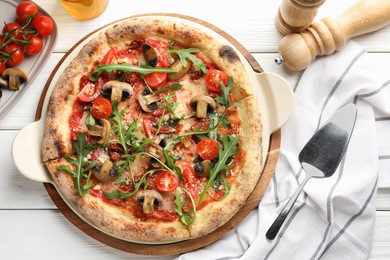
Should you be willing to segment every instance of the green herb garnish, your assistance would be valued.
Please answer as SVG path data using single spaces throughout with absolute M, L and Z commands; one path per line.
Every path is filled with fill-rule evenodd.
M 176 209 L 175 209 L 179 216 L 182 223 L 188 226 L 190 226 L 195 222 L 196 218 L 196 208 L 195 203 L 191 195 L 187 190 L 183 189 L 187 194 L 191 200 L 192 208 L 186 212 L 183 211 L 183 206 L 187 203 L 187 199 L 186 198 L 182 199 L 182 193 L 178 190 L 180 189 L 176 189 L 175 192 L 176 200 L 175 198 Z
M 195 53 L 200 51 L 196 48 L 180 49 L 175 49 L 173 46 L 174 42 L 170 42 L 170 49 L 168 53 L 171 57 L 172 52 L 178 55 L 183 66 L 184 67 L 188 66 L 187 65 L 187 59 L 192 61 L 198 71 L 202 70 L 201 71 L 206 74 L 208 71 L 204 62 L 191 53 Z
M 105 64 L 100 64 L 90 75 L 89 79 L 92 81 L 97 81 L 103 71 L 106 71 L 109 75 L 114 71 L 121 71 L 126 73 L 133 72 L 137 72 L 144 76 L 145 75 L 155 72 L 176 73 L 176 71 L 172 69 L 166 68 L 157 68 L 150 66 L 146 65 L 142 65 L 138 66 L 127 64 L 111 64 L 103 65 Z
M 59 170 L 63 170 L 68 172 L 72 174 L 74 181 L 75 187 L 81 197 L 88 193 L 89 188 L 91 187 L 93 183 L 90 179 L 91 172 L 90 171 L 97 163 L 97 161 L 88 161 L 86 158 L 89 153 L 96 148 L 95 146 L 86 144 L 86 138 L 84 134 L 79 134 L 77 138 L 77 142 L 72 143 L 77 155 L 77 159 L 68 156 L 64 158 L 68 161 L 68 162 L 76 167 L 76 169 L 72 169 L 72 168 L 66 165 L 61 165 L 56 168 Z M 86 182 L 83 186 L 81 183 L 82 179 L 86 179 Z
M 210 170 L 210 177 L 204 189 L 200 195 L 198 204 L 201 204 L 207 191 L 213 184 L 218 174 L 222 171 L 227 171 L 233 167 L 231 160 L 229 163 L 229 158 L 230 158 L 238 153 L 240 149 L 237 145 L 239 141 L 239 137 L 237 136 L 227 135 L 222 137 L 222 141 L 223 145 L 219 145 L 218 160 L 213 166 Z

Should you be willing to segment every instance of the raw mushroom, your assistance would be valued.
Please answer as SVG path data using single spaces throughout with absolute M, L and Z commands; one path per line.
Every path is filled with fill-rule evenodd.
M 111 100 L 116 102 L 118 103 L 132 96 L 132 91 L 133 93 L 132 87 L 131 85 L 125 82 L 118 81 L 114 80 L 105 83 L 103 87 L 102 94 L 105 97 L 111 97 Z
M 103 122 L 103 126 L 99 125 L 95 125 L 91 127 L 88 132 L 90 135 L 95 136 L 101 137 L 101 138 L 98 142 L 98 144 L 102 144 L 106 142 L 110 136 L 111 131 L 111 127 L 109 121 L 105 119 L 100 120 Z
M 207 117 L 207 113 L 212 111 L 216 108 L 216 104 L 214 100 L 209 96 L 205 95 L 196 95 L 190 100 L 190 104 L 191 108 L 196 109 L 196 116 L 199 118 L 205 118 Z
M 137 204 L 142 205 L 143 213 L 149 215 L 149 214 L 153 214 L 155 207 L 156 207 L 162 204 L 162 198 L 161 194 L 154 190 L 145 190 L 137 193 L 136 200 Z
M 0 88 L 8 88 L 8 82 L 1 77 L 0 78 Z
M 191 64 L 188 60 L 185 67 L 183 66 L 181 61 L 182 60 L 178 59 L 173 63 L 171 64 L 169 68 L 173 69 L 177 72 L 168 74 L 168 79 L 173 80 L 177 80 L 179 79 L 188 72 L 191 67 Z
M 158 162 L 153 157 L 151 160 L 152 165 L 154 168 L 158 168 L 162 166 L 161 165 L 160 163 L 164 163 L 166 162 L 166 158 L 164 153 L 164 149 L 158 144 L 154 143 L 152 143 L 148 145 L 146 149 L 148 153 L 149 153 L 158 159 L 160 162 Z
M 102 164 L 97 164 L 93 169 L 92 167 L 92 172 L 96 178 L 98 180 L 104 183 L 112 182 L 115 181 L 118 175 L 118 171 L 117 170 L 114 166 L 112 162 L 110 160 L 106 159 Z
M 142 91 L 140 90 L 137 95 L 137 98 L 142 109 L 146 112 L 152 112 L 158 108 L 158 104 L 157 103 L 158 99 L 157 95 L 151 94 L 149 90 L 146 88 L 145 87 Z
M 157 54 L 154 48 L 153 48 L 149 45 L 148 44 L 144 44 L 143 47 L 143 53 L 146 63 L 151 66 L 154 67 L 156 66 L 158 61 L 157 56 Z
M 25 82 L 27 81 L 28 77 L 26 73 L 22 70 L 18 68 L 8 68 L 3 71 L 2 76 L 4 80 L 8 81 L 8 89 L 17 91 L 20 89 L 20 85 Z

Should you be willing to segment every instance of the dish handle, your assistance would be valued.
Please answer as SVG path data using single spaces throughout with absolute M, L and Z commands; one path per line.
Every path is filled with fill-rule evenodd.
M 278 75 L 274 73 L 266 72 L 256 73 L 256 79 L 259 84 L 259 88 L 255 88 L 255 92 L 259 98 L 259 102 L 261 107 L 261 111 L 267 111 L 265 121 L 266 119 L 267 124 L 264 124 L 265 130 L 269 135 L 276 131 L 284 125 L 292 115 L 294 108 L 294 94 L 290 85 L 285 79 Z
M 29 124 L 22 129 L 20 131 L 16 136 L 13 141 L 12 146 L 12 157 L 15 165 L 19 172 L 29 179 L 40 182 L 47 182 L 51 183 L 53 182 L 49 174 L 47 173 L 45 165 L 42 163 L 41 156 L 42 130 L 43 128 L 41 120 L 34 122 Z

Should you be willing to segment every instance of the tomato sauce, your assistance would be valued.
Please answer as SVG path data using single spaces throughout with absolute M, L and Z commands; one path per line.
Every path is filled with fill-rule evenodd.
M 133 197 L 128 198 L 124 200 L 122 199 L 108 199 L 104 194 L 102 190 L 95 190 L 91 187 L 89 191 L 91 196 L 96 197 L 100 199 L 104 202 L 113 206 L 121 208 L 130 211 L 133 216 L 143 221 L 149 220 L 153 220 L 165 222 L 170 222 L 175 221 L 178 217 L 177 213 L 173 210 L 174 211 L 164 210 L 159 210 L 157 207 L 152 214 L 148 215 L 144 214 L 142 209 L 142 205 L 138 205 Z
M 86 103 L 80 102 L 77 98 L 73 105 L 72 112 L 72 113 L 69 119 L 70 133 L 70 137 L 72 141 L 76 141 L 79 134 L 81 130 L 81 120 L 84 114 L 84 109 L 86 105 Z

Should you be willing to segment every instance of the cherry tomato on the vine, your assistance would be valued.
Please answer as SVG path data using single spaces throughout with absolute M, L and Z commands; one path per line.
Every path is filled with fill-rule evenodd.
M 16 16 L 19 21 L 23 23 L 29 18 L 27 17 L 32 17 L 36 15 L 38 12 L 38 7 L 33 3 L 29 1 L 24 1 L 20 3 L 19 3 L 17 7 L 16 8 Z
M 47 16 L 41 15 L 36 17 L 35 17 L 32 22 L 33 25 L 36 29 L 38 33 L 41 37 L 44 37 L 48 36 L 53 32 L 54 28 L 54 24 L 53 20 L 49 17 Z
M 211 160 L 217 157 L 218 156 L 219 148 L 218 144 L 214 139 L 208 138 L 204 138 L 197 144 L 196 148 L 199 155 L 203 160 Z
M 18 40 L 23 40 L 23 35 L 19 33 L 21 29 L 21 25 L 15 22 L 9 22 L 4 26 L 2 30 L 3 36 L 8 32 Z
M 211 91 L 217 92 L 221 92 L 221 87 L 220 82 L 224 82 L 223 83 L 226 87 L 228 84 L 228 75 L 224 72 L 220 70 L 214 69 L 210 69 L 207 74 L 205 79 L 206 83 L 206 87 Z
M 156 180 L 156 186 L 160 191 L 171 192 L 175 190 L 178 186 L 179 182 L 178 176 L 174 173 L 170 171 L 162 171 L 157 175 Z
M 11 59 L 7 60 L 6 63 L 6 64 L 10 66 L 14 66 L 19 64 L 24 60 L 24 56 L 23 52 L 22 47 L 21 47 L 14 43 L 10 43 L 12 44 L 8 44 L 5 48 L 5 51 L 11 54 L 12 52 Z
M 104 119 L 108 117 L 112 114 L 112 105 L 110 101 L 104 98 L 99 97 L 94 100 L 91 113 L 93 114 L 91 115 L 97 119 Z
M 26 48 L 24 52 L 28 55 L 34 55 L 39 54 L 43 47 L 43 43 L 42 38 L 36 35 L 27 35 L 26 38 L 29 39 L 29 43 Z

